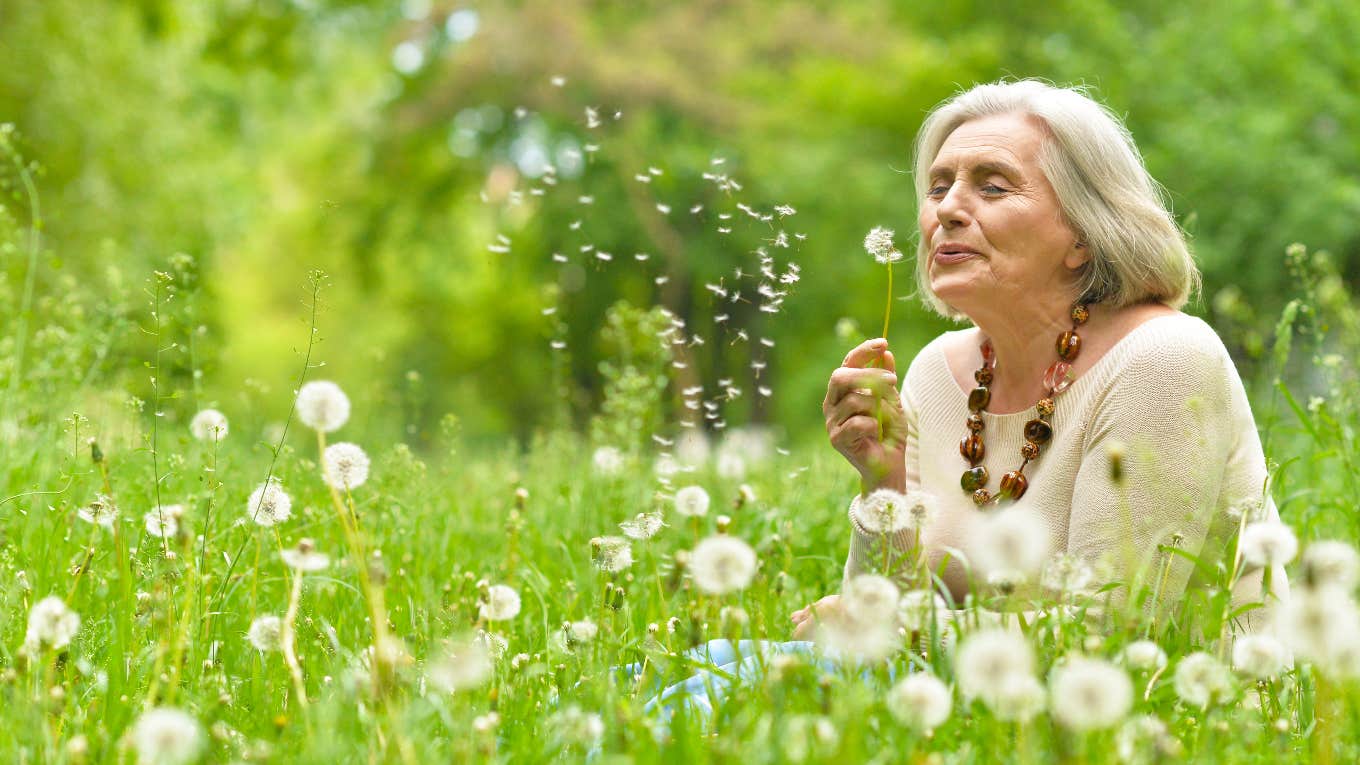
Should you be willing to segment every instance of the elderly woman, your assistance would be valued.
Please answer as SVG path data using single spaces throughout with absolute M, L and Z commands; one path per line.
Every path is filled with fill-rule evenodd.
M 1142 571 L 1167 569 L 1160 595 L 1171 602 L 1197 583 L 1194 564 L 1171 547 L 1211 564 L 1229 556 L 1241 514 L 1279 519 L 1265 491 L 1267 467 L 1243 385 L 1220 339 L 1206 323 L 1179 310 L 1198 285 L 1198 273 L 1184 239 L 1128 132 L 1112 113 L 1080 92 L 1029 80 L 981 85 L 952 98 L 929 114 L 916 142 L 915 179 L 919 211 L 918 282 L 929 306 L 946 317 L 969 320 L 971 327 L 942 334 L 914 356 L 898 396 L 895 359 L 883 338 L 862 343 L 832 372 L 823 408 L 830 441 L 861 475 L 862 494 L 851 505 L 852 536 L 845 578 L 920 553 L 957 604 L 983 580 L 965 563 L 985 520 L 1011 508 L 1036 514 L 1047 530 L 1047 547 L 1126 585 Z M 924 491 L 936 507 L 925 529 L 885 535 L 867 530 L 862 508 L 876 489 Z M 839 607 L 834 594 L 793 614 L 795 637 L 807 636 L 816 620 Z M 1234 589 L 1234 604 L 1262 601 L 1260 570 L 1246 573 Z M 1282 569 L 1271 575 L 1277 595 L 1287 588 Z

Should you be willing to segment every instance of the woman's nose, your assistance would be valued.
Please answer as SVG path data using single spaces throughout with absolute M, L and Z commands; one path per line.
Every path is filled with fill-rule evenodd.
M 965 224 L 968 218 L 968 214 L 963 196 L 962 184 L 954 184 L 948 190 L 936 207 L 936 214 L 941 224 L 947 229 L 954 228 Z

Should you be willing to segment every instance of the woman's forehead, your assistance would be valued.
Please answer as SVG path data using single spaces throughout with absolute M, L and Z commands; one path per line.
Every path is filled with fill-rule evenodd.
M 931 167 L 932 172 L 984 165 L 1010 165 L 1020 169 L 1037 166 L 1043 139 L 1043 131 L 1030 119 L 1018 114 L 1007 114 L 967 121 L 950 133 L 941 146 Z

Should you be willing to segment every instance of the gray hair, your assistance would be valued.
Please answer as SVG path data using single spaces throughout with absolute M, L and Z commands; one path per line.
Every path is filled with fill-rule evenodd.
M 1047 135 L 1037 161 L 1055 192 L 1065 219 L 1088 248 L 1090 259 L 1079 271 L 1079 296 L 1088 302 L 1101 302 L 1117 307 L 1156 300 L 1178 310 L 1200 286 L 1200 276 L 1183 233 L 1173 218 L 1163 189 L 1149 174 L 1129 131 L 1112 111 L 1075 87 L 1059 87 L 1033 79 L 982 84 L 960 93 L 933 109 L 924 122 L 915 142 L 915 184 L 918 202 L 928 191 L 930 167 L 948 136 L 965 122 L 989 116 L 1014 113 L 1033 116 L 1045 125 Z M 917 255 L 917 284 L 929 307 L 949 318 L 962 318 L 930 290 L 927 268 L 929 242 L 920 237 Z

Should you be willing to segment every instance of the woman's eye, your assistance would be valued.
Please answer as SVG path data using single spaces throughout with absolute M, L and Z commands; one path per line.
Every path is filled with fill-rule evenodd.
M 989 194 L 996 194 L 1005 193 L 1006 189 L 1003 188 L 994 184 L 985 184 L 982 188 L 983 191 Z
M 927 195 L 932 197 L 944 195 L 947 191 L 947 187 L 942 185 L 937 185 L 932 187 L 928 190 Z

